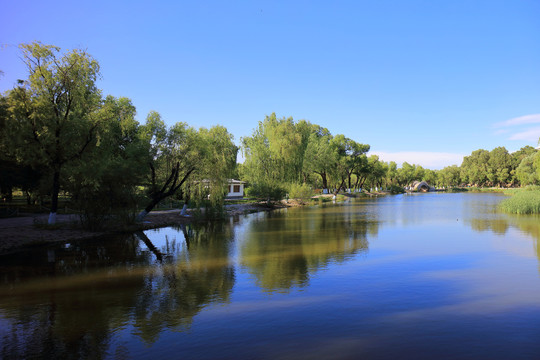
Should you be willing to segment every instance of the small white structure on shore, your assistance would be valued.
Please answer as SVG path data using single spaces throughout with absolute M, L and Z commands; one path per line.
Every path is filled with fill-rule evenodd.
M 238 180 L 232 179 L 228 179 L 224 189 L 226 199 L 240 199 L 244 197 L 244 189 L 246 182 Z M 205 179 L 199 182 L 206 188 L 210 188 L 211 184 L 210 180 Z M 194 184 L 200 184 L 197 180 Z
M 229 179 L 228 182 L 228 192 L 226 196 L 226 198 L 243 198 L 244 196 L 244 188 L 245 182 L 238 180 L 233 179 Z

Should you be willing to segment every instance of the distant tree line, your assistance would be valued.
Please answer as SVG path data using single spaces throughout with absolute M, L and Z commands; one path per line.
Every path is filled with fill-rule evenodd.
M 281 199 L 288 193 L 297 192 L 299 188 L 305 187 L 335 194 L 341 191 L 380 188 L 387 188 L 391 186 L 405 186 L 416 180 L 428 179 L 433 181 L 438 177 L 436 172 L 417 165 L 412 165 L 405 162 L 400 169 L 395 162 L 382 162 L 377 155 L 367 156 L 370 146 L 360 143 L 341 134 L 334 135 L 327 129 L 305 120 L 295 121 L 291 118 L 276 118 L 275 113 L 261 120 L 251 136 L 243 138 L 241 147 L 245 160 L 239 167 L 240 176 L 249 182 L 251 194 L 272 199 Z
M 479 149 L 464 158 L 461 166 L 454 165 L 438 170 L 426 169 L 419 165 L 404 162 L 399 168 L 395 162 L 385 162 L 380 160 L 377 155 L 368 156 L 369 145 L 359 143 L 342 135 L 332 135 L 328 129 L 304 120 L 294 122 L 292 118 L 277 119 L 275 114 L 271 114 L 258 124 L 252 135 L 242 139 L 242 150 L 246 161 L 238 167 L 242 178 L 249 181 L 251 193 L 258 196 L 272 198 L 281 198 L 288 192 L 297 192 L 299 186 L 307 186 L 312 189 L 328 190 L 335 193 L 345 190 L 355 191 L 361 189 L 405 187 L 416 181 L 426 180 L 431 186 L 442 187 L 475 186 L 480 187 L 514 187 L 540 183 L 540 153 L 529 145 L 511 154 L 503 147 L 498 147 L 490 151 Z

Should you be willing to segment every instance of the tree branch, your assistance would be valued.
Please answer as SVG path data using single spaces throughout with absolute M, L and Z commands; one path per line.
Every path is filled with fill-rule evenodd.
M 192 167 L 184 176 L 183 178 L 176 188 L 173 188 L 172 191 L 174 193 L 180 188 L 190 175 L 195 169 L 195 167 Z

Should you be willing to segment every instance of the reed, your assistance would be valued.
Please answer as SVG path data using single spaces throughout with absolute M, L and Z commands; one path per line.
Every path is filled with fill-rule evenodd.
M 504 200 L 499 204 L 499 208 L 503 211 L 508 213 L 519 214 L 536 214 L 540 213 L 540 190 L 538 187 L 530 188 L 525 188 L 520 191 L 516 191 L 512 196 Z

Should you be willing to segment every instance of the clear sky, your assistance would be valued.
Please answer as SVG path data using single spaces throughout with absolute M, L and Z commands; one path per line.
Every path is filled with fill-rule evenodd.
M 12 88 L 17 79 L 28 77 L 16 45 L 36 40 L 65 49 L 84 48 L 100 62 L 102 75 L 99 85 L 104 94 L 129 97 L 137 108 L 139 121 L 143 123 L 149 110 L 157 110 L 169 125 L 182 120 L 195 127 L 226 126 L 238 144 L 241 137 L 250 135 L 260 120 L 274 111 L 278 117 L 292 117 L 296 120 L 305 119 L 328 128 L 334 134 L 343 134 L 359 142 L 370 144 L 373 153 L 379 154 L 383 160 L 407 161 L 435 169 L 452 164 L 460 165 L 462 157 L 479 148 L 490 150 L 500 145 L 512 152 L 526 145 L 536 146 L 540 135 L 540 0 L 498 0 L 318 1 L 100 1 L 56 1 L 0 0 L 0 68 L 4 73 L 0 80 L 0 92 Z

